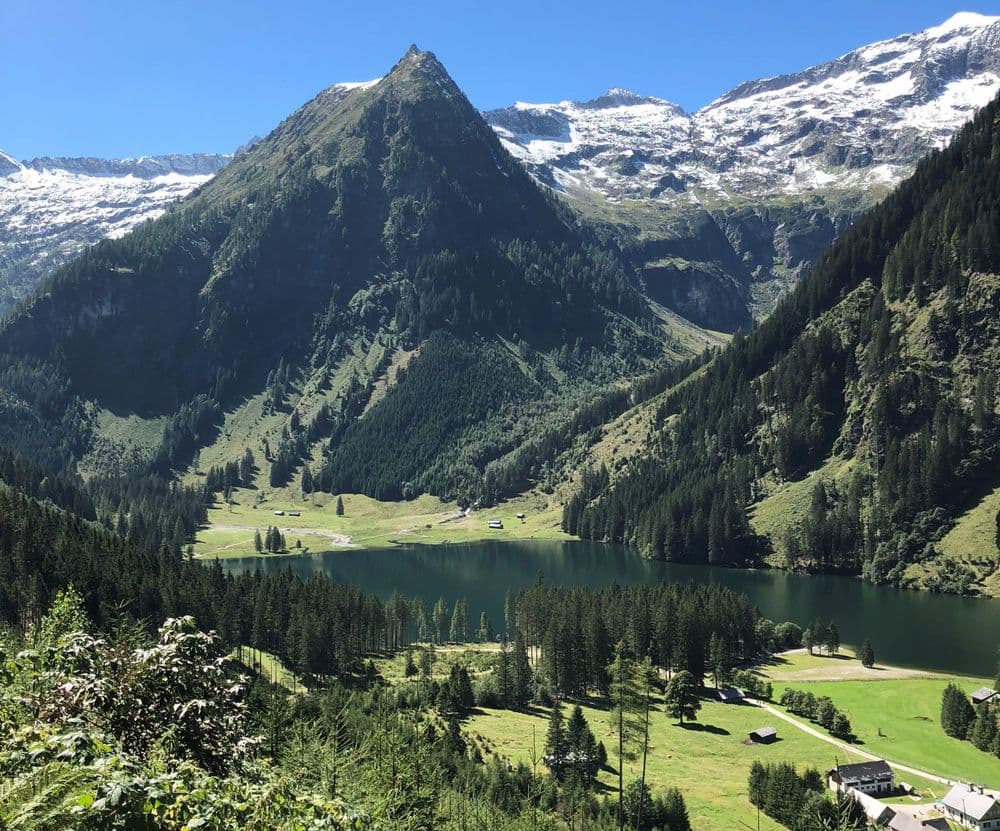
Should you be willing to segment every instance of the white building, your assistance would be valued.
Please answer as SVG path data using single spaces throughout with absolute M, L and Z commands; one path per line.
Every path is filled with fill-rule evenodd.
M 891 767 L 883 760 L 841 765 L 829 772 L 828 777 L 829 786 L 835 790 L 844 790 L 853 789 L 867 795 L 880 795 L 891 794 L 895 789 L 894 777 Z
M 994 796 L 986 792 L 983 788 L 972 785 L 954 785 L 937 806 L 948 819 L 974 831 L 1000 831 L 1000 804 Z

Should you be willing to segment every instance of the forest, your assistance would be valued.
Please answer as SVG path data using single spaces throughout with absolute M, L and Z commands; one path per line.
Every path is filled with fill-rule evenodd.
M 738 334 L 698 377 L 661 398 L 656 414 L 657 428 L 644 453 L 614 480 L 595 470 L 564 510 L 564 530 L 587 538 L 623 542 L 655 558 L 734 565 L 759 563 L 778 555 L 788 566 L 862 573 L 874 582 L 900 583 L 907 565 L 931 558 L 956 513 L 996 485 L 1000 424 L 997 414 L 996 291 L 988 275 L 1000 271 L 998 128 L 996 101 L 969 123 L 950 146 L 919 163 L 915 174 L 830 246 L 810 273 L 766 319 L 745 336 Z M 757 533 L 748 520 L 748 509 L 768 494 L 769 482 L 799 481 L 830 458 L 854 460 L 849 477 L 814 481 L 809 511 L 779 540 Z

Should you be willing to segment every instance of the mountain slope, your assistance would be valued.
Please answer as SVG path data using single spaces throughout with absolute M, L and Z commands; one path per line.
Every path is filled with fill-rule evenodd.
M 44 276 L 77 255 L 87 246 L 107 237 L 120 237 L 145 220 L 159 217 L 170 205 L 207 181 L 230 160 L 231 155 L 213 154 L 175 155 L 116 160 L 85 158 L 39 158 L 20 163 L 0 151 L 0 315 L 7 312 Z
M 413 49 L 378 83 L 327 89 L 163 217 L 120 239 L 102 242 L 56 273 L 4 324 L 0 338 L 16 400 L 7 403 L 11 415 L 25 402 L 61 435 L 71 434 L 76 459 L 93 446 L 95 408 L 148 417 L 170 415 L 160 469 L 182 469 L 193 451 L 212 442 L 222 410 L 252 405 L 274 432 L 249 431 L 247 441 L 272 464 L 272 480 L 282 483 L 308 457 L 326 470 L 325 454 L 344 454 L 362 437 L 347 427 L 361 414 L 373 422 L 408 398 L 415 418 L 434 404 L 444 417 L 427 433 L 426 464 L 404 471 L 411 488 L 476 492 L 488 463 L 514 450 L 511 437 L 528 430 L 527 422 L 563 417 L 554 401 L 581 400 L 615 380 L 643 371 L 663 355 L 663 326 L 632 283 L 615 251 L 604 248 L 512 159 L 432 54 Z M 435 400 L 406 376 L 450 376 L 457 354 L 468 360 L 462 377 L 481 377 L 494 386 L 477 399 L 455 384 L 437 390 Z M 365 410 L 375 379 L 400 349 L 420 352 L 382 400 Z M 396 495 L 404 483 L 372 484 L 371 471 L 346 481 L 338 470 L 338 486 Z M 468 459 L 468 430 L 476 426 L 475 456 Z M 7 418 L 8 441 L 24 440 Z M 399 447 L 403 436 L 384 435 L 388 448 Z M 692 353 L 674 339 L 676 357 Z
M 507 147 L 543 182 L 570 197 L 584 211 L 607 220 L 633 239 L 635 258 L 644 265 L 651 293 L 691 319 L 726 328 L 747 324 L 749 311 L 759 318 L 770 312 L 778 295 L 802 275 L 829 241 L 910 172 L 924 153 L 941 146 L 1000 90 L 1000 18 L 962 13 L 931 29 L 866 46 L 827 63 L 794 74 L 744 83 L 692 115 L 669 102 L 617 89 L 587 103 L 521 104 L 486 114 Z
M 985 107 L 947 150 L 935 152 L 918 165 L 915 175 L 864 217 L 825 252 L 811 273 L 765 322 L 723 352 L 703 374 L 661 400 L 648 446 L 608 485 L 596 476 L 566 508 L 565 527 L 584 536 L 626 541 L 659 558 L 739 564 L 776 560 L 789 566 L 858 572 L 877 582 L 905 583 L 926 578 L 925 587 L 951 591 L 975 591 L 978 578 L 953 561 L 944 571 L 915 571 L 911 566 L 938 558 L 937 544 L 958 514 L 999 486 L 1000 439 L 996 380 L 1000 375 L 1000 160 L 1000 102 Z

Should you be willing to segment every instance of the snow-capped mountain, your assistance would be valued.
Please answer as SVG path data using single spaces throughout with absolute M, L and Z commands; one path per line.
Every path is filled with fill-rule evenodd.
M 925 152 L 943 145 L 974 112 L 1000 91 L 1000 18 L 961 12 L 937 27 L 863 47 L 834 60 L 797 73 L 743 83 L 693 114 L 665 100 L 614 88 L 592 101 L 515 105 L 483 114 L 507 148 L 542 182 L 566 196 L 584 212 L 615 227 L 644 276 L 651 297 L 705 326 L 731 330 L 767 313 L 781 293 L 805 271 L 826 244 L 910 171 Z M 228 155 L 159 156 L 122 160 L 41 158 L 21 163 L 0 151 L 0 314 L 48 272 L 103 236 L 120 236 L 205 182 L 232 157 Z M 352 89 L 376 82 L 337 84 L 319 94 L 333 105 Z
M 570 197 L 582 210 L 620 227 L 644 272 L 652 296 L 704 325 L 730 329 L 769 312 L 778 296 L 805 271 L 822 248 L 863 210 L 909 173 L 925 152 L 944 145 L 973 114 L 1000 92 L 1000 18 L 960 12 L 939 26 L 860 48 L 834 60 L 794 74 L 743 83 L 693 114 L 665 100 L 614 88 L 593 101 L 516 105 L 484 114 L 506 146 L 542 182 Z
M 916 160 L 932 148 L 942 146 L 973 113 L 1000 92 L 1000 18 L 960 12 L 940 26 L 867 46 L 824 64 L 794 74 L 744 83 L 691 115 L 671 102 L 614 88 L 593 101 L 517 105 L 485 113 L 508 149 L 546 182 L 568 193 L 591 189 L 614 201 L 627 198 L 696 201 L 701 194 L 711 198 L 759 197 L 762 190 L 796 195 L 830 187 L 853 188 L 894 183 L 909 173 Z
M 141 222 L 159 216 L 170 205 L 216 174 L 233 156 L 220 154 L 165 155 L 116 160 L 88 158 L 39 158 L 21 163 L 0 151 L 0 314 L 8 309 L 48 272 L 77 255 L 83 248 L 103 238 L 121 236 Z

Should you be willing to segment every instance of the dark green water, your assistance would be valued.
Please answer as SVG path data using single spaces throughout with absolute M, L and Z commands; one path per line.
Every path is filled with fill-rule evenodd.
M 622 547 L 586 542 L 530 542 L 526 541 L 339 551 L 301 556 L 223 560 L 227 571 L 292 569 L 304 578 L 320 572 L 339 582 L 354 584 L 387 598 L 395 589 L 406 595 L 423 597 L 429 608 L 441 595 L 450 603 L 465 596 L 474 628 L 482 610 L 488 613 L 496 628 L 502 624 L 504 594 L 529 586 L 541 575 L 548 584 L 571 587 L 675 581 L 717 582 L 750 596 L 764 615 L 776 621 L 791 620 L 804 625 L 816 617 L 835 620 L 845 644 L 856 644 L 871 637 L 880 661 L 904 666 L 994 677 L 1000 640 L 1000 600 L 957 597 L 873 586 L 856 579 L 833 576 L 804 576 L 775 571 L 749 571 L 660 563 L 645 560 Z

